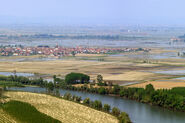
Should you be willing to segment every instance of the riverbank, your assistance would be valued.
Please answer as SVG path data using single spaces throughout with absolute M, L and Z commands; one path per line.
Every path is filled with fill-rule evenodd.
M 78 91 L 74 91 L 70 90 L 59 89 L 59 91 L 60 95 L 64 95 L 66 93 L 71 93 L 72 96 L 75 95 L 82 98 L 83 100 L 86 98 L 90 98 L 92 101 L 99 100 L 103 103 L 101 104 L 108 104 L 112 107 L 118 107 L 120 110 L 128 113 L 131 120 L 132 121 L 138 123 L 149 123 L 147 122 L 154 123 L 173 123 L 173 121 L 176 123 L 184 123 L 185 119 L 185 114 L 182 112 L 173 111 L 163 108 L 157 106 L 153 106 L 143 103 L 138 102 L 133 100 L 130 100 L 114 96 L 103 95 L 92 93 Z M 8 89 L 11 90 L 22 91 L 27 92 L 42 93 L 46 91 L 46 89 L 45 88 L 37 87 L 27 87 L 21 88 L 17 87 L 11 88 Z
M 152 84 L 149 84 L 145 86 L 145 90 L 144 88 L 127 88 L 117 85 L 112 86 L 114 87 L 108 88 L 102 87 L 98 88 L 94 87 L 89 87 L 85 85 L 80 87 L 73 86 L 71 85 L 64 86 L 61 88 L 77 91 L 81 91 L 93 93 L 96 93 L 104 95 L 112 95 L 128 99 L 134 100 L 140 102 L 158 106 L 164 108 L 174 111 L 178 111 L 185 112 L 185 107 L 183 104 L 185 100 L 184 91 L 185 93 L 185 87 L 178 87 L 170 89 L 163 89 L 155 90 Z

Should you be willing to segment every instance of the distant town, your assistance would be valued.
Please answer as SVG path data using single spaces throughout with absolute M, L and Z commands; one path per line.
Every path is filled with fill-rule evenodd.
M 0 46 L 0 56 L 23 56 L 38 55 L 53 56 L 57 57 L 66 56 L 74 56 L 77 54 L 110 54 L 126 52 L 135 52 L 139 51 L 148 52 L 152 49 L 144 48 L 102 48 L 84 47 L 80 47 L 80 46 L 72 48 L 68 47 L 64 47 L 57 45 L 55 47 L 51 47 L 46 45 L 41 45 L 33 47 L 34 46 L 27 47 L 20 45 L 7 45 L 5 46 Z

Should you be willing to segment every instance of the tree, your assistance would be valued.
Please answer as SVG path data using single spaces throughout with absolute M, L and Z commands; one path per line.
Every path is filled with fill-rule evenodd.
M 90 105 L 90 99 L 89 98 L 85 98 L 83 101 L 84 104 L 89 105 Z
M 80 73 L 70 73 L 66 75 L 65 78 L 65 82 L 68 84 L 73 84 L 82 83 L 82 84 L 86 82 L 89 82 L 90 78 L 88 75 Z
M 102 105 L 101 101 L 95 100 L 93 104 L 93 108 L 100 110 L 102 109 Z
M 113 115 L 118 117 L 120 115 L 120 111 L 117 107 L 113 107 L 112 112 Z
M 118 118 L 119 119 L 119 123 L 131 123 L 131 121 L 127 113 L 123 112 L 122 111 Z
M 76 97 L 75 101 L 78 102 L 80 102 L 82 100 L 81 96 L 76 96 Z
M 55 95 L 57 96 L 61 96 L 60 95 L 59 89 L 56 89 L 55 91 Z
M 106 89 L 104 87 L 100 87 L 98 90 L 98 93 L 101 94 L 106 94 Z
M 150 94 L 155 91 L 155 90 L 152 84 L 148 84 L 148 86 L 147 84 L 145 90 L 147 94 Z
M 54 87 L 56 87 L 56 75 L 53 75 Z
M 103 76 L 101 75 L 97 75 L 97 79 L 98 83 L 102 83 L 103 79 Z
M 65 93 L 64 95 L 64 99 L 68 100 L 72 100 L 72 95 L 69 93 Z
M 0 98 L 2 98 L 3 93 L 3 89 L 1 87 L 0 89 Z
M 120 90 L 120 86 L 118 85 L 114 85 L 113 90 L 113 94 L 119 94 Z
M 48 92 L 52 92 L 54 89 L 54 84 L 51 82 L 50 82 L 47 84 Z
M 103 109 L 104 111 L 109 112 L 110 112 L 110 107 L 111 109 L 110 105 L 106 104 L 104 104 Z

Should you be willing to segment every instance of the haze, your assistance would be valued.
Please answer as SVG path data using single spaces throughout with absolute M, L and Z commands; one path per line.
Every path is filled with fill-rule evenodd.
M 58 24 L 101 24 L 122 25 L 183 25 L 184 27 L 185 16 L 181 13 L 185 10 L 184 6 L 185 2 L 184 0 L 5 0 L 1 0 L 0 9 L 0 24 L 13 24 L 20 23 L 18 24 L 31 23 L 35 23 Z

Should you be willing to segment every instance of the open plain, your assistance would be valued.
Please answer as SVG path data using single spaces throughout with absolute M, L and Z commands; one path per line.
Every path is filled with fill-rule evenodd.
M 157 54 L 159 55 L 162 53 L 171 52 L 175 53 L 174 49 L 172 51 L 161 49 L 152 49 L 152 51 L 143 56 L 143 52 L 128 53 L 124 53 L 112 55 L 86 54 L 81 54 L 74 57 L 64 57 L 60 59 L 46 60 L 42 61 L 38 59 L 42 56 L 30 56 L 22 57 L 24 56 L 1 57 L 0 66 L 0 71 L 7 72 L 11 72 L 15 71 L 18 72 L 33 73 L 46 74 L 51 76 L 56 75 L 62 78 L 67 74 L 71 72 L 75 72 L 84 73 L 90 75 L 91 79 L 96 80 L 97 75 L 101 74 L 104 80 L 113 82 L 114 84 L 127 85 L 133 84 L 131 87 L 134 87 L 134 83 L 152 82 L 154 85 L 162 84 L 156 80 L 166 79 L 177 78 L 179 77 L 178 73 L 173 75 L 157 73 L 157 71 L 180 70 L 185 70 L 185 59 L 165 58 L 157 59 L 147 56 L 152 56 Z M 169 81 L 168 84 L 170 88 L 176 86 L 176 84 Z M 1 60 L 2 59 L 8 59 L 6 62 Z M 24 59 L 23 61 L 15 60 L 17 59 Z M 181 81 L 180 86 L 184 86 Z M 156 85 L 156 89 L 164 86 L 157 87 Z M 180 81 L 176 80 L 177 84 Z M 179 75 L 182 76 L 184 75 Z M 143 86 L 138 86 L 141 87 Z

